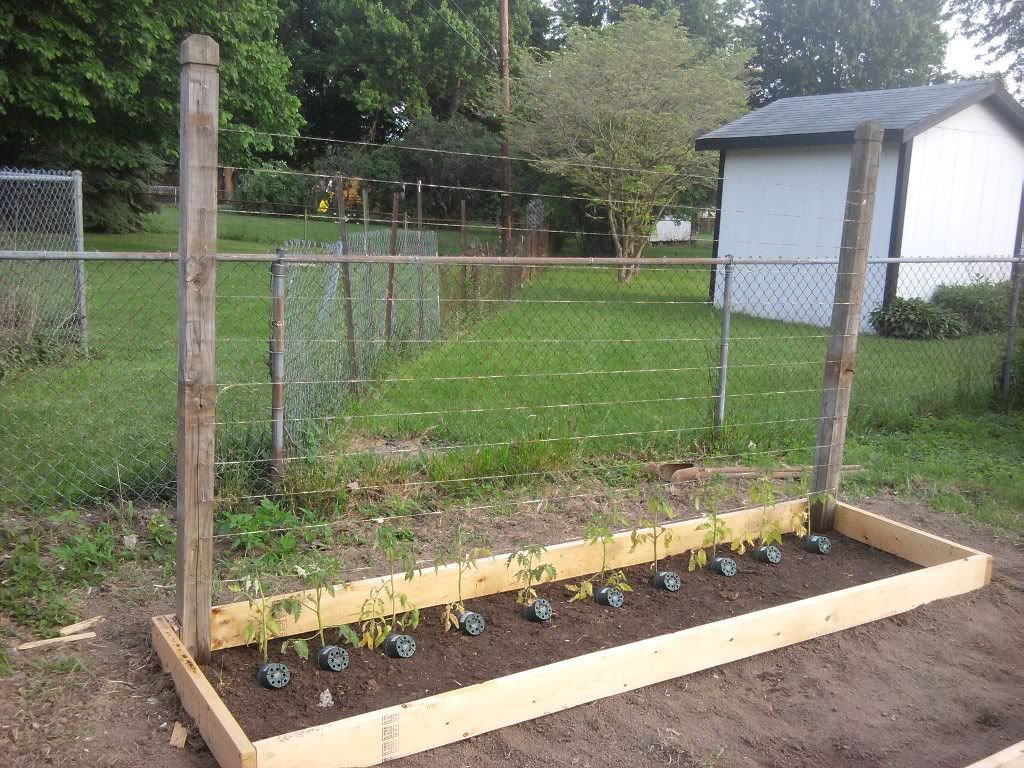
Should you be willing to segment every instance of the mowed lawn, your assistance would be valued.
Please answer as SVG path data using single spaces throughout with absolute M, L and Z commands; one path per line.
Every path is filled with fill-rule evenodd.
M 726 432 L 714 441 L 710 429 L 717 377 L 720 312 L 707 304 L 708 270 L 704 267 L 667 268 L 652 266 L 627 285 L 619 285 L 614 270 L 590 267 L 552 268 L 537 273 L 509 298 L 484 299 L 477 309 L 466 307 L 458 290 L 461 267 L 446 268 L 442 300 L 446 339 L 440 342 L 399 344 L 372 372 L 365 396 L 330 414 L 332 428 L 315 449 L 315 460 L 359 453 L 358 437 L 414 437 L 452 452 L 454 469 L 479 467 L 480 452 L 556 453 L 562 461 L 584 462 L 586 455 L 664 456 L 701 447 L 727 461 L 741 451 L 751 460 L 809 462 L 815 438 L 826 338 L 824 329 L 739 316 L 733 318 Z M 177 276 L 174 264 L 96 262 L 88 264 L 90 357 L 28 369 L 0 380 L 0 447 L 7 459 L 0 468 L 0 503 L 168 495 L 172 488 L 175 432 Z M 854 399 L 854 429 L 956 407 L 986 406 L 1001 342 L 997 338 L 973 337 L 951 342 L 903 342 L 863 336 Z M 221 264 L 218 271 L 219 458 L 263 470 L 268 448 L 270 393 L 267 359 L 270 313 L 268 264 Z M 302 227 L 302 222 L 222 214 L 221 250 L 269 252 Z M 174 250 L 174 217 L 165 209 L 142 235 L 88 237 L 87 248 L 106 250 Z M 650 250 L 654 265 L 659 255 L 708 255 L 706 242 L 688 248 Z M 324 239 L 332 238 L 333 222 L 316 222 Z

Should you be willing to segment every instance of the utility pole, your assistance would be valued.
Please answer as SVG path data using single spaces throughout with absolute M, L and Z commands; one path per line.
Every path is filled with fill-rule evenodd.
M 501 256 L 509 256 L 511 252 L 512 224 L 511 183 L 511 171 L 509 155 L 509 146 L 505 130 L 507 130 L 507 120 L 511 112 L 509 44 L 509 0 L 499 0 L 499 61 L 502 95 L 502 111 L 506 123 L 503 127 L 500 149 L 500 164 L 502 189 L 501 210 Z

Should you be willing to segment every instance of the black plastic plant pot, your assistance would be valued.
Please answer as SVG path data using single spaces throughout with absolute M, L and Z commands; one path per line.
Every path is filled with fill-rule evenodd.
M 459 625 L 463 633 L 470 636 L 479 636 L 486 630 L 486 620 L 481 614 L 470 611 L 464 611 L 459 616 Z
M 544 598 L 538 598 L 531 604 L 523 608 L 522 615 L 530 621 L 539 622 L 544 622 L 549 620 L 553 615 L 553 609 L 550 602 Z
M 395 633 L 388 636 L 385 641 L 383 648 L 385 655 L 391 658 L 411 658 L 416 653 L 416 641 L 412 636 L 405 634 L 399 634 Z
M 274 690 L 283 688 L 288 685 L 290 678 L 290 672 L 288 668 L 285 664 L 271 662 L 267 663 L 260 667 L 257 673 L 257 679 L 260 685 L 267 689 Z
M 782 551 L 775 545 L 759 546 L 753 550 L 753 556 L 756 561 L 763 563 L 774 565 L 780 564 L 782 560 Z
M 736 562 L 732 558 L 719 556 L 710 562 L 709 568 L 714 572 L 722 576 L 729 577 L 735 576 L 738 570 Z
M 625 596 L 623 592 L 620 588 L 613 586 L 606 586 L 595 593 L 594 598 L 597 603 L 603 606 L 617 608 L 622 607 L 625 601 Z
M 652 583 L 656 588 L 674 593 L 680 590 L 682 583 L 680 576 L 676 572 L 670 571 L 659 571 L 652 577 Z
M 816 534 L 812 534 L 807 536 L 803 543 L 803 548 L 810 553 L 825 555 L 831 554 L 832 549 L 832 544 L 830 540 L 827 536 Z
M 341 647 L 330 645 L 322 648 L 317 655 L 316 662 L 319 669 L 326 671 L 340 672 L 347 668 L 350 662 L 348 651 Z

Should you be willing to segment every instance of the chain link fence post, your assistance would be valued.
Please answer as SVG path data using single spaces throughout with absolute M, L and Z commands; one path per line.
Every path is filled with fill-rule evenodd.
M 280 249 L 276 252 L 278 259 L 271 263 L 271 278 L 272 312 L 270 353 L 271 385 L 271 410 L 272 418 L 271 433 L 272 445 L 271 454 L 273 479 L 278 484 L 283 477 L 285 469 L 285 320 L 286 282 L 287 266 L 283 260 L 284 251 Z
M 76 299 L 76 316 L 78 337 L 81 350 L 83 355 L 88 355 L 87 314 L 86 295 L 86 269 L 84 259 L 79 259 L 76 263 L 75 281 Z M 84 253 L 84 231 L 82 185 L 82 172 L 77 170 L 73 172 L 74 218 L 75 250 L 79 253 Z
M 730 333 L 732 302 L 732 286 L 734 269 L 733 256 L 725 257 L 729 260 L 724 266 L 722 318 L 721 329 L 719 367 L 719 378 L 714 422 L 715 434 L 720 434 L 724 425 L 726 406 L 728 378 L 729 339 Z

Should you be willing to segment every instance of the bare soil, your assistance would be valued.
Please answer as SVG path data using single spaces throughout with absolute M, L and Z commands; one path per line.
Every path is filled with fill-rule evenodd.
M 439 607 L 426 609 L 415 633 L 418 649 L 412 659 L 390 659 L 378 651 L 353 650 L 351 666 L 341 674 L 322 670 L 292 655 L 282 656 L 279 642 L 273 642 L 270 660 L 287 663 L 293 675 L 287 688 L 272 692 L 258 686 L 255 672 L 262 662 L 252 646 L 217 652 L 204 674 L 220 682 L 219 693 L 251 739 L 256 740 L 417 699 L 595 651 L 914 570 L 914 565 L 841 536 L 834 536 L 834 551 L 828 558 L 805 553 L 793 537 L 785 537 L 783 562 L 776 566 L 758 563 L 749 556 L 739 559 L 740 573 L 729 579 L 707 571 L 687 572 L 687 558 L 675 557 L 661 561 L 663 569 L 676 571 L 683 578 L 683 587 L 676 595 L 652 587 L 650 569 L 642 564 L 624 571 L 633 589 L 622 608 L 603 607 L 591 600 L 569 604 L 564 582 L 544 583 L 537 591 L 555 606 L 556 617 L 542 624 L 522 618 L 512 592 L 471 600 L 466 607 L 487 617 L 488 629 L 476 639 L 454 632 L 444 633 Z M 328 689 L 336 705 L 321 708 L 321 694 Z
M 984 590 L 932 604 L 903 615 L 559 713 L 395 762 L 396 768 L 459 768 L 463 766 L 619 768 L 673 765 L 731 767 L 959 768 L 1024 738 L 1024 544 L 1018 538 L 944 514 L 884 498 L 863 502 L 865 507 L 995 555 L 993 583 Z M 22 671 L 0 683 L 0 766 L 214 767 L 196 728 L 181 709 L 168 678 L 160 672 L 148 640 L 148 617 L 172 610 L 169 594 L 138 587 L 150 579 L 127 575 L 88 596 L 84 615 L 107 615 L 95 641 L 17 655 Z M 503 624 L 521 625 L 504 602 L 489 610 L 492 627 L 482 639 L 444 637 L 437 647 L 496 640 Z M 560 635 L 583 618 L 583 606 L 562 606 L 559 627 L 535 629 Z M 167 745 L 175 719 L 190 728 L 190 739 L 183 751 Z M 43 670 L 73 655 L 88 671 L 57 674 Z M 542 531 L 565 527 L 564 535 L 543 538 L 551 542 L 575 537 L 573 522 L 553 524 L 550 517 Z M 737 612 L 753 609 L 739 598 L 719 603 Z M 631 596 L 630 608 L 638 609 L 640 597 Z M 350 706 L 341 695 L 338 707 Z M 687 582 L 688 593 L 699 589 Z

